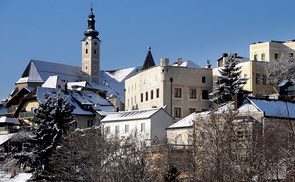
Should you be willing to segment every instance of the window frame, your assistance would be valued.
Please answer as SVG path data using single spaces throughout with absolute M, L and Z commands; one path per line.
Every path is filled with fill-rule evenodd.
M 182 108 L 180 107 L 174 107 L 173 112 L 174 110 L 173 114 L 175 118 L 181 118 L 182 114 Z
M 189 89 L 189 99 L 197 99 L 197 89 Z M 194 91 L 194 92 L 193 93 L 193 91 Z
M 174 98 L 182 98 L 182 88 L 178 87 L 175 87 L 174 90 Z

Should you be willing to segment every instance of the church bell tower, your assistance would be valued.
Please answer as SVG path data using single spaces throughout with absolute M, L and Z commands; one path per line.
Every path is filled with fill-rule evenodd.
M 95 16 L 93 13 L 93 9 L 91 6 L 90 13 L 88 16 L 88 28 L 84 33 L 85 37 L 82 41 L 82 79 L 89 82 L 89 83 L 93 83 L 98 84 L 99 80 L 100 64 L 100 40 L 97 36 L 99 35 L 99 32 L 95 30 L 95 22 L 94 18 Z

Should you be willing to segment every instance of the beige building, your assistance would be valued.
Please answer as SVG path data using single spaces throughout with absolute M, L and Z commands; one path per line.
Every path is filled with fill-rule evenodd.
M 250 60 L 263 61 L 268 61 L 266 62 L 272 61 L 278 59 L 282 56 L 285 55 L 289 57 L 294 57 L 295 55 L 295 40 L 280 41 L 276 41 L 272 40 L 268 42 L 260 42 L 254 43 L 250 45 Z
M 241 67 L 240 72 L 241 70 L 240 77 L 242 78 L 246 78 L 248 79 L 246 84 L 244 85 L 243 89 L 245 90 L 252 91 L 251 95 L 260 97 L 266 95 L 274 94 L 276 91 L 273 86 L 267 83 L 267 78 L 264 72 L 265 67 L 268 62 L 264 61 L 256 61 L 250 60 L 246 58 L 238 56 L 237 55 L 235 61 L 238 62 L 237 67 Z M 218 70 L 223 66 L 223 62 L 227 60 L 227 54 L 223 54 L 221 58 L 217 60 L 217 64 L 218 66 L 217 68 L 213 68 L 213 77 L 214 81 L 216 81 L 216 77 L 221 75 L 220 74 Z
M 196 111 L 202 111 L 208 109 L 210 103 L 208 95 L 212 90 L 212 69 L 206 68 L 202 68 L 195 64 L 189 61 L 182 62 L 180 58 L 177 63 L 173 65 L 169 65 L 169 59 L 165 58 L 161 60 L 159 67 L 158 65 L 144 70 L 125 80 L 125 110 L 137 110 L 151 108 L 157 108 L 164 107 L 166 111 L 177 119 L 182 118 Z

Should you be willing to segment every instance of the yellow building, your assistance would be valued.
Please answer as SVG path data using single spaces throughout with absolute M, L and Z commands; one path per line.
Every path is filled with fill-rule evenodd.
M 161 60 L 159 67 L 158 65 L 144 70 L 125 80 L 125 110 L 135 110 L 164 107 L 166 111 L 177 119 L 182 118 L 196 111 L 200 111 L 208 109 L 210 103 L 208 95 L 212 90 L 212 69 L 202 68 L 195 64 L 189 61 L 182 62 L 180 59 L 175 65 L 169 65 L 169 59 L 165 58 Z
M 240 71 L 241 71 L 240 77 L 243 78 L 247 78 L 248 80 L 243 89 L 245 90 L 252 91 L 251 95 L 260 97 L 266 95 L 274 94 L 276 91 L 273 86 L 267 83 L 267 78 L 264 72 L 265 67 L 268 62 L 264 61 L 260 61 L 250 60 L 246 58 L 242 57 L 236 55 L 236 57 L 235 61 L 238 62 L 237 67 L 241 67 Z M 215 77 L 220 76 L 219 69 L 219 68 L 223 66 L 223 62 L 226 61 L 228 55 L 227 54 L 223 54 L 222 58 L 218 59 L 217 62 L 218 67 L 217 68 L 213 68 L 213 78 L 215 82 L 217 78 Z
M 266 61 L 267 62 L 272 61 L 278 59 L 282 56 L 294 57 L 295 51 L 295 40 L 280 41 L 276 41 L 272 40 L 268 42 L 260 42 L 254 43 L 250 45 L 250 60 L 262 61 Z

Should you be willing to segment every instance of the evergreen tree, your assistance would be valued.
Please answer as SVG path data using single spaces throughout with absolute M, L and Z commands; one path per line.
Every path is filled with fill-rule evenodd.
M 228 102 L 229 101 L 233 101 L 234 99 L 234 93 L 238 92 L 249 93 L 251 92 L 244 90 L 243 91 L 243 86 L 246 84 L 247 80 L 246 78 L 242 78 L 240 77 L 241 71 L 240 72 L 241 66 L 239 67 L 237 66 L 238 62 L 235 61 L 236 55 L 237 54 L 229 54 L 225 59 L 223 67 L 219 68 L 219 72 L 221 76 L 217 76 L 217 81 L 215 81 L 215 84 L 216 92 L 211 93 L 210 95 L 213 96 L 213 104 L 217 104 L 217 105 Z
M 32 123 L 33 123 L 30 129 L 30 134 L 26 141 L 30 145 L 31 152 L 27 152 L 15 155 L 18 160 L 18 164 L 23 164 L 23 168 L 29 167 L 33 175 L 31 179 L 33 181 L 35 180 L 50 179 L 50 173 L 52 168 L 49 164 L 50 157 L 56 148 L 59 144 L 61 137 L 66 131 L 68 128 L 70 123 L 74 121 L 72 113 L 74 106 L 70 104 L 69 100 L 62 93 L 58 93 L 58 94 L 50 96 L 49 94 L 45 94 L 45 100 L 35 111 L 35 118 Z

